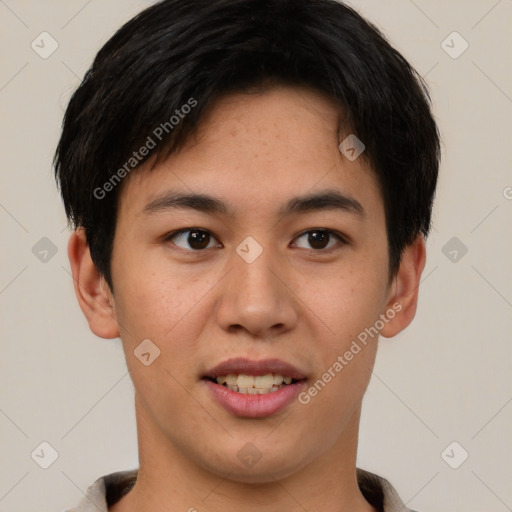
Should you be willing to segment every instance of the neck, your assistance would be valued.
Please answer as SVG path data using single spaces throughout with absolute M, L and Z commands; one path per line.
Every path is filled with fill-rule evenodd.
M 153 423 L 136 394 L 136 409 L 139 450 L 139 470 L 136 484 L 130 492 L 108 510 L 112 512 L 175 511 L 204 512 L 262 512 L 280 512 L 284 510 L 292 512 L 314 511 L 331 512 L 377 512 L 364 498 L 359 489 L 356 476 L 356 456 L 360 411 L 359 406 L 347 422 L 335 444 L 314 460 L 284 476 L 267 472 L 255 483 L 237 481 L 233 471 L 218 475 L 184 454 L 179 447 L 170 442 L 163 432 Z

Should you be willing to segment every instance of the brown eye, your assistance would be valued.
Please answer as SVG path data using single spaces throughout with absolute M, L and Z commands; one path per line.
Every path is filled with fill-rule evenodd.
M 306 240 L 310 247 L 302 247 L 307 249 L 311 248 L 315 250 L 322 250 L 329 249 L 334 246 L 336 241 L 332 244 L 328 245 L 330 241 L 334 238 L 343 243 L 346 243 L 341 236 L 330 230 L 325 229 L 311 230 L 304 233 L 298 237 L 298 241 L 302 238 L 306 239 Z
M 327 245 L 330 238 L 330 234 L 326 232 L 318 231 L 313 231 L 308 234 L 308 241 L 314 249 L 324 249 Z
M 166 241 L 171 239 L 175 245 L 185 250 L 190 250 L 199 251 L 208 248 L 211 241 L 215 240 L 208 231 L 191 228 L 181 230 L 166 237 Z

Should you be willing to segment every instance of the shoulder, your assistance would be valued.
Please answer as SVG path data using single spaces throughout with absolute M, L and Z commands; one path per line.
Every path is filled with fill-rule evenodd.
M 67 510 L 64 512 L 108 512 L 108 508 L 119 500 L 123 496 L 129 492 L 135 483 L 137 478 L 138 470 L 127 470 L 112 473 L 101 476 L 90 485 L 83 497 L 76 507 Z
M 357 468 L 357 476 L 358 484 L 362 494 L 368 502 L 380 512 L 417 512 L 407 508 L 395 489 L 387 479 L 373 473 Z
M 85 494 L 80 501 L 75 507 L 65 510 L 65 512 L 108 512 L 108 510 L 105 499 L 105 484 L 104 477 L 100 477 L 89 486 Z

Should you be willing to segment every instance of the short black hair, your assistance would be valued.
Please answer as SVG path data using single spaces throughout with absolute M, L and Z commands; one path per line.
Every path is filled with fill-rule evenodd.
M 344 113 L 343 130 L 356 135 L 365 145 L 364 157 L 376 174 L 382 193 L 385 207 L 391 277 L 396 274 L 403 250 L 420 234 L 428 236 L 440 157 L 439 132 L 431 111 L 431 100 L 424 80 L 375 26 L 364 19 L 354 9 L 334 0 L 163 0 L 144 10 L 120 28 L 100 50 L 82 82 L 72 96 L 64 116 L 62 132 L 54 158 L 55 175 L 62 194 L 67 216 L 74 228 L 83 226 L 94 263 L 113 290 L 110 265 L 115 231 L 120 179 L 152 156 L 158 161 L 177 150 L 198 127 L 206 112 L 222 95 L 278 85 L 305 86 L 320 92 L 340 106 Z M 138 149 L 150 146 L 148 136 L 157 144 L 147 155 L 139 155 Z

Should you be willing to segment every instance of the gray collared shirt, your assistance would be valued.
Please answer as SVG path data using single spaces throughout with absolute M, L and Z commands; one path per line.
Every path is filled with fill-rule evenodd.
M 136 481 L 138 470 L 127 470 L 108 474 L 97 479 L 87 490 L 86 494 L 77 506 L 64 512 L 108 512 L 108 508 L 119 500 L 131 490 Z M 358 483 L 362 493 L 368 501 L 380 512 L 415 512 L 406 507 L 391 484 L 385 479 L 377 475 L 358 468 L 357 473 Z

